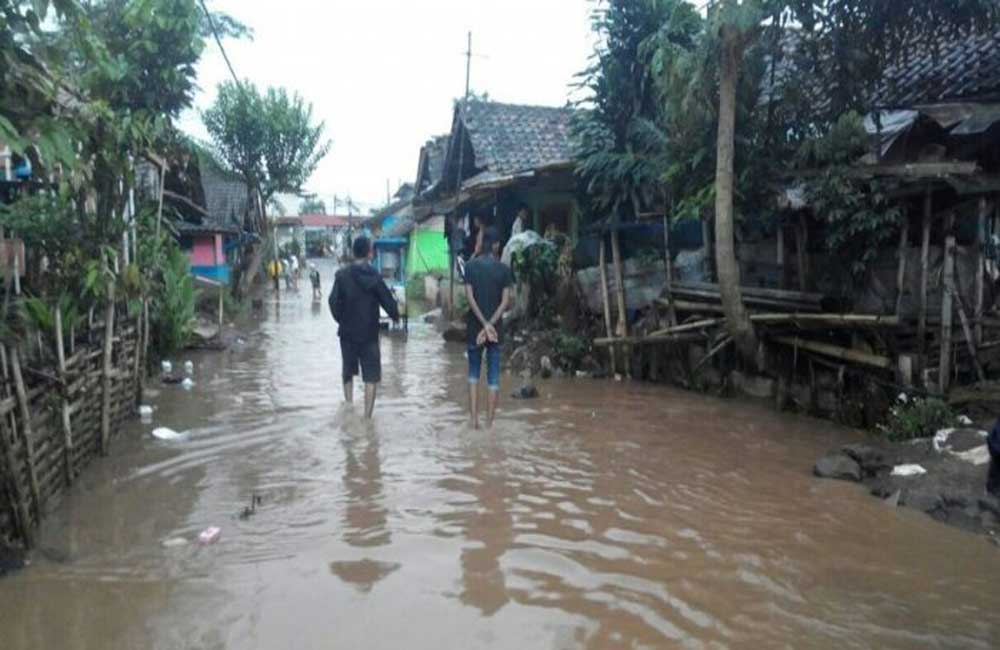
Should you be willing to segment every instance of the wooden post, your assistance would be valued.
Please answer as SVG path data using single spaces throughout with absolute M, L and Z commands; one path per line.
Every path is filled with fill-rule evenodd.
M 777 238 L 777 243 L 776 260 L 779 276 L 779 289 L 786 289 L 785 253 L 784 228 L 779 217 L 779 222 L 776 234 Z
M 61 414 L 64 439 L 65 472 L 66 484 L 71 485 L 73 481 L 73 471 L 74 443 L 71 425 L 69 395 L 68 396 L 69 383 L 62 330 L 62 322 L 61 309 L 57 304 L 54 315 L 55 325 L 56 356 L 58 364 L 59 376 L 63 383 L 63 393 L 61 401 Z
M 10 348 L 11 367 L 19 410 L 21 418 L 21 435 L 26 455 L 31 493 L 35 508 L 36 521 L 40 519 L 42 510 L 41 493 L 35 463 L 34 443 L 31 422 L 31 415 L 24 381 L 22 375 L 18 349 L 16 345 Z
M 941 345 L 939 367 L 939 386 L 941 394 L 946 394 L 949 388 L 952 350 L 953 289 L 954 283 L 954 258 L 955 238 L 950 233 L 946 238 L 944 254 L 944 268 L 942 306 Z
M 218 295 L 218 336 L 220 343 L 223 338 L 224 316 L 224 293 L 225 287 L 220 280 Z
M 909 221 L 908 217 L 904 216 L 900 235 L 900 239 L 898 253 L 897 288 L 897 296 L 896 300 L 895 313 L 897 317 L 902 317 L 902 307 L 905 290 L 905 281 L 909 231 Z
M 982 320 L 984 307 L 985 265 L 984 256 L 985 252 L 986 226 L 989 206 L 986 197 L 979 199 L 977 227 L 975 245 L 976 249 L 975 253 L 974 292 L 974 310 L 973 314 L 974 324 L 975 346 L 981 345 L 983 341 L 983 333 Z
M 664 257 L 667 300 L 668 325 L 673 326 L 677 325 L 676 311 L 673 305 L 673 297 L 672 293 L 673 275 L 672 259 L 669 245 L 670 223 L 669 216 L 665 210 L 663 218 L 664 240 L 664 246 L 665 252 Z
M 109 283 L 108 300 L 105 313 L 105 330 L 103 354 L 102 379 L 101 441 L 101 453 L 106 456 L 109 450 L 111 410 L 112 373 L 112 363 L 114 324 L 115 318 L 114 287 L 113 283 Z
M 985 382 L 986 378 L 982 367 L 978 358 L 978 352 L 974 337 L 973 330 L 969 323 L 961 296 L 957 291 L 954 285 L 947 287 L 947 291 L 952 295 L 956 305 L 968 350 L 971 356 L 973 365 L 977 375 L 977 379 L 981 382 Z
M 628 337 L 627 314 L 624 282 L 625 284 L 624 274 L 621 256 L 618 230 L 616 225 L 611 234 L 612 255 L 617 285 L 616 290 L 616 298 L 618 313 L 618 322 L 616 326 L 616 335 L 623 338 Z M 631 376 L 631 354 L 629 349 L 625 347 L 624 352 L 625 357 L 624 364 L 626 375 Z
M 808 282 L 807 254 L 806 250 L 807 246 L 807 232 L 804 217 L 800 215 L 799 223 L 795 226 L 796 246 L 798 280 L 799 290 L 804 292 L 807 290 Z
M 932 194 L 929 189 L 925 195 L 922 220 L 921 261 L 918 324 L 917 338 L 918 342 L 918 352 L 923 358 L 926 353 L 927 300 L 929 271 L 929 255 L 932 209 Z
M 714 269 L 714 256 L 712 248 L 712 242 L 713 240 L 708 215 L 702 217 L 701 221 L 703 245 L 705 254 L 704 265 L 704 270 L 706 281 L 711 282 L 715 281 L 713 269 Z
M 608 286 L 606 263 L 606 245 L 604 236 L 602 232 L 599 247 L 599 261 L 601 288 L 601 292 L 606 330 L 606 336 L 610 338 L 614 338 L 614 332 L 612 324 Z M 617 374 L 616 347 L 610 346 L 610 352 L 612 371 L 612 375 Z
M 11 497 L 14 501 L 13 508 L 18 531 L 29 550 L 33 545 L 33 538 L 31 526 L 30 508 L 27 497 L 20 480 L 21 473 L 18 464 L 13 445 L 16 437 L 16 424 L 11 413 L 7 412 L 0 419 L 0 447 L 3 453 L 6 466 L 6 475 L 8 479 L 11 491 Z M 5 347 L 0 346 L 0 362 L 3 366 L 4 388 L 2 392 L 4 397 L 10 397 L 7 356 Z

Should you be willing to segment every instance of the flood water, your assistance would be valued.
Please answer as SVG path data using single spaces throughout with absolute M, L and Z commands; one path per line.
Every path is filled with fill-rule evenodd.
M 495 431 L 472 431 L 464 424 L 465 368 L 461 346 L 453 347 L 427 326 L 413 325 L 409 339 L 383 338 L 384 383 L 374 422 L 367 423 L 340 398 L 338 349 L 326 305 L 311 304 L 306 281 L 300 293 L 269 300 L 243 344 L 225 353 L 196 354 L 195 390 L 157 385 L 155 425 L 188 432 L 187 440 L 164 442 L 151 437 L 152 424 L 132 423 L 109 456 L 92 464 L 39 531 L 42 549 L 29 569 L 0 581 L 0 646 L 5 650 L 72 648 L 295 649 L 774 648 L 995 648 L 1000 646 L 1000 551 L 985 541 L 905 509 L 891 510 L 854 485 L 812 478 L 809 468 L 823 451 L 861 436 L 827 423 L 657 386 L 572 379 L 541 382 L 540 400 L 503 402 Z M 218 544 L 164 547 L 164 539 L 187 538 L 212 525 L 223 528 Z M 237 517 L 255 492 L 264 499 L 253 517 Z M 333 270 L 324 266 L 325 288 Z

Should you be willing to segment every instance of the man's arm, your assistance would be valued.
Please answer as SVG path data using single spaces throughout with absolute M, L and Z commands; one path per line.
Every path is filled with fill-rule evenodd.
M 376 295 L 381 305 L 384 310 L 394 322 L 398 322 L 400 317 L 396 299 L 383 280 L 379 279 L 376 288 Z
M 503 289 L 501 302 L 497 309 L 489 320 L 489 324 L 495 326 L 499 321 L 507 310 L 511 301 L 510 297 L 511 291 L 509 286 Z
M 328 303 L 331 314 L 336 322 L 340 323 L 342 312 L 342 302 L 340 292 L 342 281 L 339 282 L 336 276 L 328 298 Z

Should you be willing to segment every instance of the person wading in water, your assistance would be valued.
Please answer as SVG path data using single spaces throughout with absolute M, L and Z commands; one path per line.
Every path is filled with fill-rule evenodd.
M 372 418 L 378 383 L 381 379 L 381 366 L 379 342 L 379 306 L 383 309 L 393 321 L 398 323 L 399 315 L 397 304 L 392 294 L 370 262 L 373 252 L 371 242 L 367 237 L 361 236 L 354 240 L 352 247 L 354 262 L 336 272 L 334 282 L 328 301 L 332 316 L 338 322 L 342 357 L 342 374 L 345 402 L 353 403 L 353 377 L 358 374 L 359 365 L 365 388 L 365 417 Z
M 487 424 L 491 427 L 494 421 L 500 391 L 500 363 L 502 336 L 501 319 L 510 304 L 510 290 L 513 280 L 510 268 L 498 260 L 499 238 L 495 228 L 484 228 L 481 255 L 469 261 L 465 268 L 465 292 L 470 307 L 467 319 L 467 334 L 469 369 L 469 402 L 471 426 L 478 429 L 478 395 L 483 353 L 485 348 L 487 363 L 487 383 L 488 387 Z

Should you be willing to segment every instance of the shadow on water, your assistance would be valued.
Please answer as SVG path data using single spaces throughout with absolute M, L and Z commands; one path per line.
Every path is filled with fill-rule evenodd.
M 808 471 L 818 454 L 859 434 L 809 419 L 659 387 L 578 380 L 544 381 L 539 400 L 503 403 L 495 431 L 470 431 L 465 423 L 465 358 L 429 327 L 413 322 L 408 340 L 394 333 L 382 339 L 384 378 L 373 423 L 360 418 L 360 407 L 342 404 L 337 334 L 323 302 L 304 290 L 266 299 L 242 343 L 220 354 L 195 354 L 195 390 L 159 385 L 149 399 L 156 408 L 155 424 L 131 423 L 109 456 L 89 468 L 40 530 L 42 548 L 29 569 L 0 581 L 0 627 L 3 650 L 58 648 L 592 648 L 992 648 L 1000 645 L 995 613 L 1000 597 L 1000 555 L 982 540 L 937 524 L 919 514 L 888 509 L 853 485 L 814 480 Z M 219 543 L 203 547 L 190 542 L 208 525 L 223 529 Z M 149 435 L 154 425 L 188 433 L 183 441 L 162 442 Z M 239 517 L 254 493 L 263 497 L 252 516 Z M 331 286 L 333 267 L 321 263 L 324 288 Z

